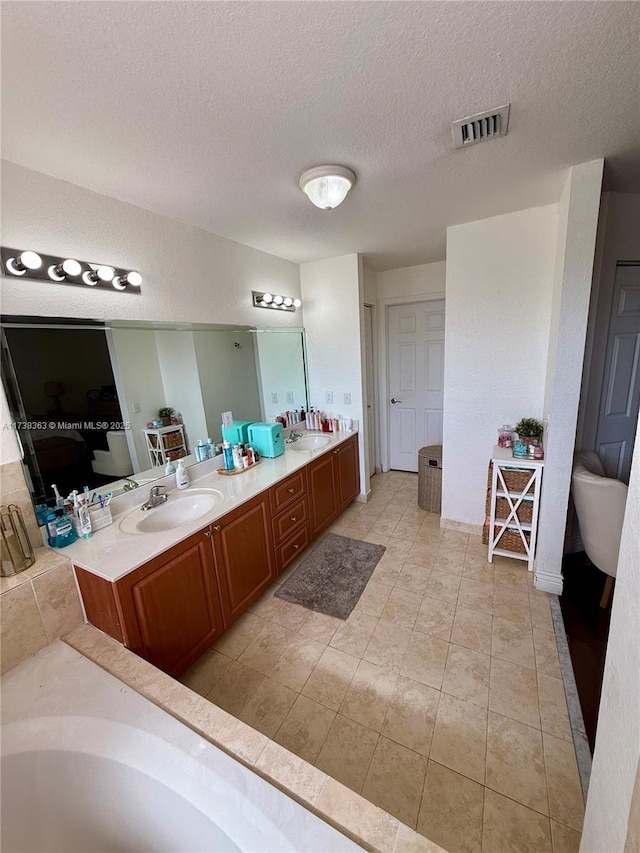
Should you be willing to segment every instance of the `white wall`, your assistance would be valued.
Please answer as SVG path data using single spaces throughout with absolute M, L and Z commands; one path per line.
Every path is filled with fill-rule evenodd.
M 165 406 L 172 407 L 182 418 L 188 453 L 194 453 L 198 439 L 207 442 L 208 431 L 201 391 L 199 374 L 194 342 L 194 333 L 189 331 L 166 330 L 154 332 L 158 359 L 164 393 Z M 210 332 L 213 337 L 218 332 Z
M 574 166 L 570 170 L 559 206 L 557 263 L 555 269 L 552 320 L 549 339 L 548 366 L 545 391 L 545 418 L 548 422 L 545 438 L 545 460 L 539 517 L 539 529 L 536 559 L 536 586 L 549 592 L 562 593 L 561 563 L 563 554 L 585 343 L 604 161 L 596 160 Z
M 447 228 L 445 366 L 442 519 L 477 527 L 483 524 L 487 467 L 500 424 L 514 423 L 522 417 L 542 418 L 557 228 L 557 205 L 548 205 Z
M 363 311 L 364 307 L 361 261 L 357 254 L 352 254 L 300 265 L 300 273 L 307 346 L 310 405 L 324 411 L 358 420 L 361 432 L 360 457 L 361 493 L 368 493 L 368 461 L 364 452 L 367 445 L 367 428 L 364 416 L 363 370 L 364 356 Z M 333 393 L 334 405 L 325 404 L 327 390 Z M 344 392 L 351 393 L 351 406 L 344 403 Z
M 300 297 L 298 265 L 235 242 L 31 170 L 2 161 L 2 209 L 3 245 L 140 270 L 144 280 L 141 295 L 4 278 L 1 283 L 2 311 L 6 314 L 228 323 L 279 326 L 301 326 L 301 313 L 268 311 L 251 306 L 251 290 L 278 292 Z
M 580 851 L 584 853 L 625 850 L 625 837 L 636 772 L 640 758 L 640 535 L 640 430 L 636 440 L 614 593 L 596 741 Z
M 363 270 L 363 300 L 365 304 L 375 305 L 377 298 L 377 273 L 368 267 L 363 263 L 362 272 Z
M 377 290 L 377 297 L 381 300 L 398 297 L 433 295 L 443 295 L 445 291 L 446 267 L 446 261 L 418 265 L 378 272 L 376 276 Z
M 304 366 L 301 333 L 280 333 L 274 334 L 266 332 L 255 335 L 257 363 L 260 379 L 259 383 L 265 420 L 281 414 L 285 411 L 306 408 L 306 391 L 304 381 Z M 287 393 L 292 393 L 293 403 L 287 403 Z M 277 402 L 272 401 L 272 394 L 277 394 Z

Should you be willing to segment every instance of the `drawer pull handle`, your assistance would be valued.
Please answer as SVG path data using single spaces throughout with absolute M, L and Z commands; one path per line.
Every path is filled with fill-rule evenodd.
M 293 494 L 295 492 L 295 488 L 293 487 L 292 487 L 287 490 L 287 492 Z
M 290 517 L 290 519 L 292 522 L 296 522 L 297 521 L 297 517 Z
M 214 530 L 219 532 L 221 530 L 221 526 L 219 525 L 213 527 Z
M 295 550 L 299 549 L 300 545 L 298 543 L 294 543 L 293 546 L 294 550 Z
M 205 537 L 210 537 L 211 535 L 211 531 L 205 531 L 204 533 Z

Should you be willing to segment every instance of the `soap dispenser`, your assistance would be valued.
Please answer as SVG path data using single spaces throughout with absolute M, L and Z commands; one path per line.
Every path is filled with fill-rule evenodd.
M 176 485 L 178 489 L 186 489 L 189 485 L 189 475 L 187 471 L 183 465 L 182 460 L 179 460 L 176 471 Z

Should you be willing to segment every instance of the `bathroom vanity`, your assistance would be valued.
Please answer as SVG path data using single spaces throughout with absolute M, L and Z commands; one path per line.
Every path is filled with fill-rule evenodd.
M 75 543 L 67 549 L 74 565 L 88 621 L 170 675 L 179 677 L 265 590 L 274 580 L 355 498 L 359 491 L 358 434 L 338 433 L 328 437 L 325 448 L 299 452 L 289 449 L 280 458 L 263 460 L 256 470 L 227 479 L 214 472 L 196 482 L 201 492 L 211 485 L 223 499 L 193 525 L 185 524 L 165 532 L 136 535 L 123 534 L 119 520 L 87 542 Z

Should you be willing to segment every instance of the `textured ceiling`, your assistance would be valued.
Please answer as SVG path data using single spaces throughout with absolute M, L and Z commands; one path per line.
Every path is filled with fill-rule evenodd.
M 565 166 L 605 156 L 609 188 L 640 192 L 639 2 L 3 2 L 2 7 L 2 141 L 4 158 L 298 262 L 360 251 L 372 268 L 385 269 L 444 258 L 446 226 L 557 200 Z M 340 208 L 328 213 L 314 208 L 296 186 L 302 170 L 327 161 L 347 164 L 358 173 L 358 183 Z M 512 104 L 509 136 L 462 151 L 452 147 L 450 121 L 507 102 Z

